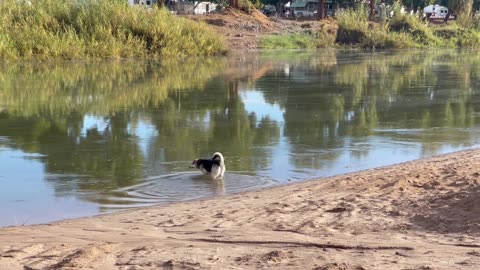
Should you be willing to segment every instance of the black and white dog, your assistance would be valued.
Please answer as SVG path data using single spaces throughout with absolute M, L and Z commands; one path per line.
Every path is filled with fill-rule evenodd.
M 196 168 L 200 169 L 203 173 L 209 176 L 213 179 L 219 178 L 223 178 L 226 169 L 224 161 L 224 158 L 222 154 L 218 152 L 214 153 L 211 159 L 195 159 L 190 166 L 190 168 Z

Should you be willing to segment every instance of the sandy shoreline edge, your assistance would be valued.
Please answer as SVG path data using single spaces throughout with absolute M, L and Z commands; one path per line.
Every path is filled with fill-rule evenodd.
M 389 166 L 254 191 L 219 197 L 144 208 L 87 218 L 60 221 L 43 225 L 0 228 L 0 269 L 257 269 L 261 268 L 282 269 L 480 269 L 480 149 L 473 149 Z

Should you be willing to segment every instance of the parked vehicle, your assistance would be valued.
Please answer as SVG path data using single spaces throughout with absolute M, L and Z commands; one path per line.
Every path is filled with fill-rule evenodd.
M 425 18 L 430 19 L 445 19 L 448 13 L 448 8 L 437 4 L 435 5 L 430 5 L 424 8 L 423 10 L 423 14 Z M 451 16 L 453 20 L 454 17 L 455 16 Z
M 263 9 L 263 13 L 267 16 L 272 17 L 270 16 L 275 16 L 277 12 L 276 7 L 272 5 L 265 5 L 265 7 Z

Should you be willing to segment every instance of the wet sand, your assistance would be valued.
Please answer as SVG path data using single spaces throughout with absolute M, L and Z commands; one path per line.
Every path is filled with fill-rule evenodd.
M 461 152 L 333 177 L 302 182 L 280 187 L 210 199 L 159 206 L 82 219 L 69 220 L 43 225 L 4 228 L 0 230 L 0 269 L 257 269 L 261 268 L 284 269 L 480 269 L 480 150 L 468 150 Z

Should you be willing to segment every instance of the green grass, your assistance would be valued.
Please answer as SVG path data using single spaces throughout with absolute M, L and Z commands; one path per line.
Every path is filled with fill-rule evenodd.
M 289 35 L 284 35 L 268 36 L 261 39 L 260 43 L 262 48 L 270 49 L 281 48 L 289 49 L 306 48 L 308 49 L 315 48 L 315 40 L 313 36 L 306 34 L 291 34 Z
M 475 27 L 462 27 L 456 24 L 449 24 L 449 25 L 442 27 L 435 28 L 432 30 L 435 36 L 437 36 L 444 40 L 446 48 L 447 47 L 475 48 L 480 48 L 480 31 Z
M 313 32 L 315 33 L 307 32 L 298 34 L 276 35 L 269 36 L 263 37 L 260 41 L 260 47 L 267 49 L 276 49 L 280 48 L 287 49 L 306 49 L 325 48 L 334 46 L 334 36 L 333 36 L 325 31 Z
M 129 6 L 125 3 L 112 0 L 37 0 L 33 1 L 11 0 L 5 0 L 0 5 L 0 59 L 69 59 L 146 57 L 152 58 L 181 57 L 197 55 L 211 55 L 222 54 L 226 52 L 224 41 L 204 24 L 175 16 L 162 9 L 147 9 Z
M 331 47 L 335 46 L 340 47 L 352 47 L 368 49 L 387 49 L 410 48 L 480 48 L 480 20 L 473 18 L 466 22 L 460 22 L 452 21 L 445 25 L 433 25 L 423 21 L 419 17 L 397 13 L 394 17 L 383 23 L 369 21 L 368 16 L 368 10 L 360 5 L 357 9 L 349 9 L 338 14 L 336 22 L 338 27 L 336 31 L 325 31 L 323 28 L 320 32 L 307 34 L 294 34 L 278 36 L 272 36 L 261 39 L 261 47 L 266 48 L 308 48 Z

